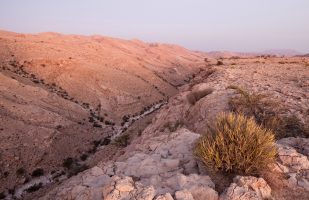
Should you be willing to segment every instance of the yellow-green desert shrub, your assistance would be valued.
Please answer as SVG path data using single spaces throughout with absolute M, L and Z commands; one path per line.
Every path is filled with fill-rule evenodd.
M 273 161 L 276 155 L 276 149 L 274 143 L 274 135 L 272 131 L 265 129 L 261 126 L 257 125 L 253 118 L 246 118 L 243 114 L 224 113 L 219 115 L 215 124 L 214 127 L 209 130 L 208 133 L 201 137 L 198 142 L 195 149 L 196 154 L 210 171 L 220 171 L 230 173 L 237 173 L 249 175 L 257 173 L 261 170 L 265 169 L 266 166 Z
M 117 146 L 121 147 L 125 147 L 129 145 L 130 141 L 129 142 L 130 138 L 130 135 L 126 133 L 122 135 L 117 137 L 117 139 L 116 137 L 113 143 L 114 144 Z

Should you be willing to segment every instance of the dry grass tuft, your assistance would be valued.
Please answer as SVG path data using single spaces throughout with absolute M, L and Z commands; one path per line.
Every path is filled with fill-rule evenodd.
M 253 117 L 257 123 L 261 125 L 266 128 L 270 129 L 274 131 L 277 139 L 288 137 L 298 137 L 296 136 L 305 137 L 309 137 L 308 129 L 305 126 L 295 115 L 283 116 L 279 115 L 280 106 L 276 102 L 270 101 L 264 98 L 268 96 L 262 94 L 250 93 L 236 86 L 229 86 L 228 89 L 232 89 L 236 90 L 239 95 L 234 97 L 230 99 L 229 104 L 230 110 L 235 113 L 241 113 L 248 117 Z
M 220 114 L 214 127 L 205 135 L 201 137 L 196 146 L 195 153 L 202 161 L 206 165 L 209 170 L 215 172 L 219 171 L 229 173 L 238 173 L 247 175 L 256 174 L 261 170 L 265 169 L 266 166 L 273 161 L 276 155 L 276 149 L 274 143 L 274 135 L 272 131 L 265 129 L 261 126 L 257 125 L 253 118 L 247 118 L 241 114 L 235 114 L 231 113 L 227 114 Z
M 298 117 L 294 115 L 289 115 L 291 116 L 287 116 L 279 118 L 278 123 L 277 121 L 278 125 L 274 130 L 275 131 L 278 138 L 293 137 L 303 137 L 308 138 L 309 136 L 309 131 L 308 127 L 305 126 Z
M 245 116 L 250 117 L 254 117 L 257 123 L 261 124 L 267 128 L 272 128 L 272 127 L 277 125 L 278 121 L 275 109 L 274 108 L 278 105 L 274 102 L 265 100 L 266 95 L 253 93 L 250 93 L 236 86 L 229 86 L 228 89 L 232 89 L 236 90 L 239 95 L 230 99 L 229 104 L 230 109 L 232 112 L 239 113 L 243 113 Z

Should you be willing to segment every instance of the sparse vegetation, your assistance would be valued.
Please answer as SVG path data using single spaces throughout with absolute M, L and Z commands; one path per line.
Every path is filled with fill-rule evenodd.
M 5 192 L 0 192 L 0 199 L 3 199 L 7 196 L 3 193 Z
M 92 154 L 96 152 L 97 151 L 97 147 L 95 146 L 94 146 L 88 150 L 87 153 Z
M 128 134 L 124 134 L 120 136 L 115 139 L 114 142 L 115 145 L 121 147 L 125 147 L 129 145 L 130 135 Z
M 57 125 L 56 128 L 58 130 L 62 128 L 62 125 Z
M 93 117 L 89 117 L 89 122 L 92 123 L 94 122 L 94 118 Z
M 74 176 L 75 175 L 89 168 L 87 165 L 78 163 L 77 160 L 70 157 L 67 157 L 63 162 L 63 167 L 67 169 L 68 173 L 68 177 Z M 79 158 L 83 161 L 87 159 L 88 155 L 84 154 Z
M 93 144 L 96 148 L 97 147 L 100 145 L 101 141 L 102 140 L 95 140 L 94 142 L 93 140 Z
M 74 161 L 73 158 L 69 157 L 67 158 L 63 161 L 63 162 L 62 166 L 66 168 L 70 168 L 72 165 Z
M 270 129 L 274 131 L 277 139 L 288 137 L 294 137 L 298 136 L 305 137 L 309 137 L 308 129 L 305 126 L 295 115 L 289 115 L 287 116 L 279 115 L 279 111 L 280 107 L 277 103 L 266 99 L 267 96 L 262 94 L 250 93 L 236 86 L 229 86 L 228 89 L 235 89 L 239 95 L 230 99 L 229 104 L 231 111 L 237 113 L 241 113 L 248 117 L 254 117 L 255 121 L 266 128 Z
M 276 103 L 274 102 L 268 101 L 265 99 L 266 95 L 258 94 L 254 93 L 250 93 L 236 86 L 229 86 L 228 89 L 232 89 L 236 90 L 239 95 L 235 97 L 231 98 L 229 102 L 230 110 L 236 113 L 241 113 L 248 117 L 254 117 L 257 123 L 262 125 L 267 128 L 272 128 L 277 125 L 277 121 L 278 121 L 276 112 L 274 110 Z
M 141 136 L 142 134 L 142 130 L 138 130 L 138 136 Z
M 276 155 L 276 149 L 274 143 L 274 135 L 272 131 L 265 129 L 261 126 L 257 125 L 253 118 L 247 118 L 241 114 L 236 114 L 231 113 L 227 114 L 222 114 L 218 117 L 214 127 L 209 130 L 206 135 L 202 136 L 198 142 L 195 150 L 196 154 L 207 167 L 211 171 L 219 171 L 227 173 L 238 173 L 248 175 L 255 174 L 264 169 L 268 164 L 272 162 Z
M 219 62 L 218 60 L 216 65 L 218 66 L 223 65 L 225 64 L 223 62 L 219 60 Z
M 93 127 L 98 128 L 102 128 L 102 125 L 95 122 L 93 123 Z
M 185 123 L 181 120 L 178 120 L 174 122 L 170 122 L 170 121 L 164 124 L 162 128 L 164 128 L 160 131 L 164 131 L 165 127 L 166 129 L 167 127 L 170 132 L 174 132 L 179 128 L 181 128 L 184 124 Z
M 20 169 L 19 167 L 16 171 L 16 174 L 20 176 L 25 174 L 26 172 L 26 171 L 22 166 Z
M 104 141 L 101 141 L 100 145 L 109 145 L 111 141 L 111 137 L 109 136 L 106 137 L 102 140 Z
M 195 91 L 190 92 L 187 96 L 187 99 L 191 105 L 195 105 L 195 103 L 204 97 L 212 93 L 213 91 L 213 89 L 211 88 L 206 88 L 206 89 Z
M 105 121 L 105 125 L 111 125 L 111 126 L 115 125 L 115 123 L 107 120 Z
M 28 188 L 26 191 L 30 193 L 34 192 L 40 189 L 43 185 L 42 183 L 37 183 L 39 184 L 36 184 Z
M 88 169 L 90 167 L 84 164 L 82 165 L 77 164 L 75 165 L 74 166 L 70 168 L 68 177 L 70 177 L 76 175 L 81 172 Z
M 293 115 L 289 115 L 289 116 L 282 117 L 278 119 L 278 125 L 275 129 L 274 131 L 275 131 L 278 138 L 291 137 L 304 137 L 308 138 L 309 136 L 309 132 L 308 127 L 305 126 L 297 116 Z
M 34 170 L 31 175 L 33 177 L 38 177 L 44 175 L 44 170 L 40 168 L 38 168 Z

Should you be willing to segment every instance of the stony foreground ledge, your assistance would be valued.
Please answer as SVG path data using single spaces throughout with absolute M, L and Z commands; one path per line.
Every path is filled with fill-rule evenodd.
M 192 150 L 193 144 L 200 135 L 183 128 L 171 133 L 158 136 L 150 139 L 146 142 L 144 150 L 138 150 L 131 153 L 132 156 L 125 160 L 120 162 L 116 162 L 102 163 L 70 179 L 40 199 L 70 199 L 93 200 L 97 199 L 116 200 L 127 200 L 131 199 L 142 200 L 199 200 L 252 199 L 272 199 L 271 188 L 264 179 L 250 176 L 246 177 L 236 176 L 230 186 L 220 195 L 215 190 L 215 186 L 210 177 L 206 175 L 199 174 L 196 160 L 193 155 Z M 293 146 L 298 145 L 298 149 L 303 147 L 300 145 L 308 145 L 309 139 L 291 138 L 289 140 L 285 139 L 278 141 L 278 162 L 270 168 L 275 171 L 289 176 L 288 182 L 291 189 L 298 187 L 309 192 L 309 163 L 307 155 L 299 154 Z

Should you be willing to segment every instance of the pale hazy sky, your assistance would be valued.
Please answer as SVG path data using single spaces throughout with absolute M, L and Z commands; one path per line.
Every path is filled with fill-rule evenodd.
M 208 51 L 213 50 L 248 51 L 261 51 L 267 49 L 293 49 L 303 52 L 309 53 L 309 0 L 188 0 L 0 0 L 0 29 L 26 33 L 48 32 L 48 31 L 89 35 L 98 34 L 127 39 L 137 38 L 145 41 L 152 42 L 176 43 L 191 49 Z

